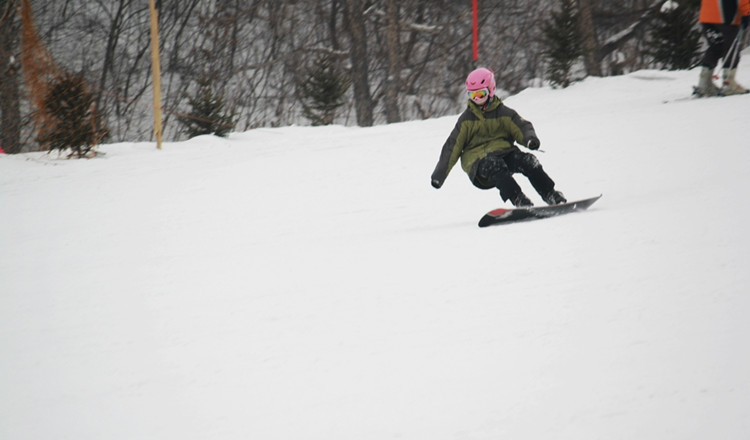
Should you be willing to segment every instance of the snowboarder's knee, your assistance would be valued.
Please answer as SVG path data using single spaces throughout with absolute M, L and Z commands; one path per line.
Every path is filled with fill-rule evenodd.
M 530 153 L 522 153 L 523 155 L 518 162 L 518 168 L 520 172 L 525 173 L 530 171 L 537 170 L 543 168 L 536 156 Z

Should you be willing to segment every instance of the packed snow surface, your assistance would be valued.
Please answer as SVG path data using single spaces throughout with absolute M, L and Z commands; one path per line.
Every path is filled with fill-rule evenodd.
M 721 98 L 688 99 L 699 72 L 642 71 L 614 78 L 591 78 L 565 89 L 533 88 L 505 101 L 536 126 L 544 151 L 536 154 L 569 200 L 604 194 L 588 211 L 547 219 L 479 229 L 476 223 L 485 212 L 504 205 L 497 192 L 474 189 L 457 165 L 439 192 L 429 185 L 430 175 L 457 116 L 365 128 L 339 126 L 264 128 L 219 138 L 207 136 L 154 148 L 154 143 L 124 143 L 99 146 L 102 156 L 78 161 L 43 152 L 0 157 L 0 438 L 12 440 L 82 439 L 235 440 L 493 440 L 502 439 L 745 440 L 750 438 L 750 247 L 748 191 L 750 95 Z M 750 63 L 742 62 L 737 80 L 750 86 Z M 536 204 L 543 204 L 522 176 L 517 177 Z

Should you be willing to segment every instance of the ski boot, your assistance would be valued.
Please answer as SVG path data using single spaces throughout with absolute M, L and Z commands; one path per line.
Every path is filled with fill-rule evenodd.
M 701 97 L 706 96 L 716 96 L 720 94 L 720 90 L 713 82 L 713 69 L 706 67 L 702 67 L 699 78 L 699 83 L 694 89 L 694 94 Z
M 735 79 L 737 68 L 733 69 L 723 69 L 722 74 L 723 83 L 719 93 L 724 96 L 736 95 L 741 94 L 745 94 L 749 92 L 746 88 L 737 83 Z

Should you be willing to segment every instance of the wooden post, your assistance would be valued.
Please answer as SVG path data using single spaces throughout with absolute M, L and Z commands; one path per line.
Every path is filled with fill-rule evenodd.
M 158 150 L 162 148 L 162 123 L 161 100 L 161 92 L 159 47 L 158 24 L 158 12 L 155 6 L 155 0 L 149 0 L 149 5 L 151 24 L 151 41 L 152 63 L 153 87 L 153 100 L 154 122 L 154 134 L 156 138 Z

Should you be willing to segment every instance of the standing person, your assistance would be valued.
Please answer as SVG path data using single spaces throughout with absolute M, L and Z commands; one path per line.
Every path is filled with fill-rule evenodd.
M 695 90 L 696 94 L 703 96 L 730 95 L 748 93 L 748 90 L 736 82 L 735 77 L 740 56 L 741 42 L 740 29 L 744 32 L 750 22 L 750 0 L 702 0 L 699 18 L 708 47 L 701 62 L 701 68 L 698 85 Z M 717 87 L 712 80 L 713 72 L 719 60 L 723 58 L 722 71 L 722 87 Z
M 460 159 L 462 167 L 474 185 L 481 189 L 498 188 L 503 201 L 510 201 L 515 207 L 534 206 L 513 178 L 513 173 L 521 173 L 527 177 L 534 188 L 548 205 L 565 203 L 566 199 L 561 192 L 555 190 L 555 183 L 546 173 L 537 159 L 533 154 L 521 151 L 515 142 L 525 146 L 531 150 L 539 150 L 540 142 L 531 123 L 524 119 L 514 110 L 506 106 L 495 94 L 495 80 L 493 72 L 486 68 L 480 68 L 471 72 L 466 79 L 466 88 L 469 98 L 466 110 L 462 113 L 449 137 L 443 145 L 439 160 L 431 177 L 432 187 L 440 188 L 453 167 Z

